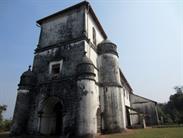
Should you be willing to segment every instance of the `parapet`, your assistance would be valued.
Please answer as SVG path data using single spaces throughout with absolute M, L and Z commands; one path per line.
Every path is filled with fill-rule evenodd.
M 103 40 L 99 45 L 98 43 L 98 49 L 97 50 L 99 54 L 103 54 L 108 53 L 114 54 L 118 56 L 117 49 L 117 48 L 116 44 L 115 44 L 109 40 L 105 39 L 107 40 Z
M 82 59 L 81 61 L 77 66 L 77 77 L 81 78 L 82 77 L 90 76 L 95 77 L 94 68 L 93 62 L 85 55 Z

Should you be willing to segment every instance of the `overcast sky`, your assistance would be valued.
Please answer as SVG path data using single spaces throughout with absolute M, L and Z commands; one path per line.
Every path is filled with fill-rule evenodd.
M 110 40 L 117 44 L 119 56 L 120 66 L 123 72 L 134 91 L 134 93 L 159 102 L 164 102 L 168 101 L 169 96 L 174 93 L 174 86 L 179 86 L 183 84 L 183 0 L 91 0 L 90 2 L 94 10 Z M 0 104 L 4 104 L 8 105 L 8 111 L 3 115 L 7 118 L 12 117 L 17 93 L 17 85 L 19 82 L 21 74 L 28 69 L 28 65 L 32 64 L 33 61 L 34 51 L 37 45 L 40 31 L 40 28 L 36 26 L 36 20 L 54 13 L 81 1 L 79 0 L 31 0 L 27 1 L 23 0 L 0 0 L 0 80 Z

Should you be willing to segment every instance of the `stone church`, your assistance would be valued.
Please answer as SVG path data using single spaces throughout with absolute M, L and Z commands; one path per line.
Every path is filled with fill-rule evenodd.
M 158 124 L 158 116 L 156 108 L 156 102 L 134 94 L 132 89 L 119 67 L 117 45 L 107 39 L 107 36 L 89 3 L 85 1 L 80 3 L 37 21 L 37 24 L 41 30 L 38 44 L 35 53 L 32 68 L 29 65 L 29 69 L 22 74 L 18 86 L 17 97 L 13 119 L 13 124 L 11 130 L 11 135 L 20 135 L 24 134 L 35 135 L 56 135 L 71 138 L 92 138 L 98 133 L 114 133 L 121 132 L 128 128 L 149 126 Z

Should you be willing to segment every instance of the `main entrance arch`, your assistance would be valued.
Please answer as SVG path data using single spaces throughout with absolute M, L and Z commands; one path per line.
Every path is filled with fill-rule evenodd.
M 55 97 L 49 97 L 47 98 L 41 102 L 39 109 L 38 116 L 39 114 L 38 129 L 38 130 L 40 134 L 49 135 L 60 135 L 62 134 L 63 120 L 63 104 L 61 100 L 59 98 Z

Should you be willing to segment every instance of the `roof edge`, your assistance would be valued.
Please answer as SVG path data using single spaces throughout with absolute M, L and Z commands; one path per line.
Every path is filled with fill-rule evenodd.
M 93 18 L 102 34 L 104 37 L 104 39 L 107 39 L 107 36 L 103 28 L 94 12 L 89 2 L 87 1 L 83 1 L 79 3 L 64 9 L 55 13 L 45 17 L 35 22 L 40 25 L 46 20 L 55 16 L 60 15 L 58 14 L 62 14 L 66 12 L 67 12 L 76 8 L 78 8 L 82 6 L 84 6 L 88 7 L 89 11 L 89 13 L 91 13 L 92 18 Z
M 133 90 L 127 80 L 122 72 L 122 71 L 119 67 L 120 73 L 120 75 L 123 79 L 129 88 L 131 92 L 132 94 L 133 92 Z
M 156 104 L 159 102 L 152 100 L 145 97 L 143 97 L 133 93 L 133 95 L 144 99 L 155 103 Z
M 45 17 L 35 22 L 38 23 L 40 26 L 42 24 L 44 20 L 46 20 L 50 18 L 58 15 L 69 11 L 70 10 L 77 8 L 83 5 L 87 6 L 89 3 L 90 2 L 84 1 L 79 3 L 64 9 L 55 13 Z
M 99 28 L 102 34 L 103 36 L 104 34 L 104 39 L 106 40 L 108 38 L 104 30 L 97 17 L 90 4 L 91 3 L 88 3 L 89 9 L 89 11 L 94 19 L 95 22 L 96 20 L 97 25 Z

